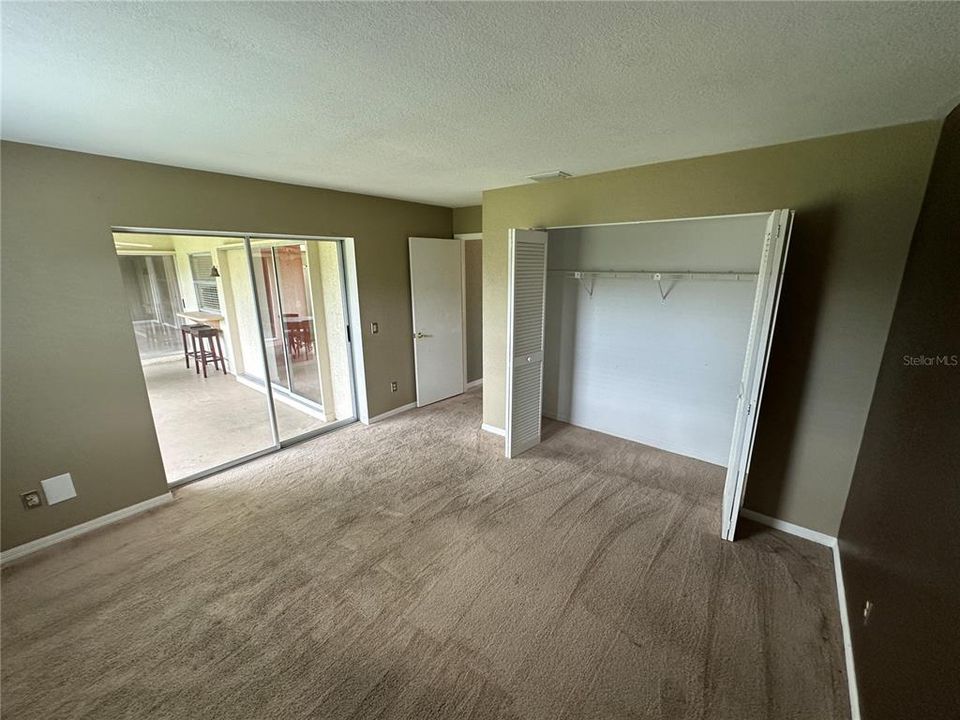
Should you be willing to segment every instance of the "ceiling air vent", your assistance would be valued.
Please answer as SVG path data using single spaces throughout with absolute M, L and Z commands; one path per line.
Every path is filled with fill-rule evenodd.
M 528 179 L 535 182 L 547 182 L 564 179 L 572 176 L 571 174 L 561 170 L 554 170 L 556 171 L 545 172 L 528 176 Z

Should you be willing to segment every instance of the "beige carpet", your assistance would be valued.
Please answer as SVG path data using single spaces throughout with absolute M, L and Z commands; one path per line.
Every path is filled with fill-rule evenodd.
M 754 526 L 749 537 L 730 545 L 718 539 L 721 468 L 557 423 L 547 425 L 545 443 L 513 462 L 502 459 L 502 440 L 480 430 L 480 395 L 473 393 L 368 427 L 356 425 L 180 490 L 172 505 L 44 553 L 3 572 L 2 717 L 19 720 L 65 718 L 231 718 L 600 718 L 825 720 L 849 717 L 830 553 L 824 548 Z

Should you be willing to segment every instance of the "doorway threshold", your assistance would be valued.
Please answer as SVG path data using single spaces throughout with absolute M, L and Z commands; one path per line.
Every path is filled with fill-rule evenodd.
M 329 433 L 358 422 L 356 416 L 338 421 L 331 422 L 323 427 L 281 441 L 279 447 L 271 447 L 252 453 L 173 481 L 168 481 L 168 487 L 172 489 L 184 486 L 200 480 L 206 479 L 225 471 L 245 464 L 262 457 L 282 451 L 293 446 Z
M 299 411 L 325 422 L 329 421 L 321 405 L 302 397 L 290 393 L 285 389 L 273 384 L 273 398 Z M 244 374 L 236 374 L 235 377 L 237 381 L 246 386 L 263 393 L 265 389 L 263 381 Z

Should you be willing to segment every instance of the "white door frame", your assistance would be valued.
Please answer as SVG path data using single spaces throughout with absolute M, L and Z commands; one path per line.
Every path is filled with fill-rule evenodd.
M 315 430 L 284 439 L 280 437 L 271 382 L 264 383 L 269 423 L 274 442 L 268 447 L 168 483 L 169 489 L 194 482 L 304 441 L 328 433 L 355 422 L 362 416 L 367 414 L 365 384 L 365 372 L 360 335 L 359 297 L 353 238 L 338 236 L 282 234 L 232 231 L 194 230 L 189 229 L 127 226 L 111 226 L 110 231 L 113 240 L 116 234 L 145 234 L 226 238 L 241 241 L 245 250 L 247 267 L 253 287 L 258 330 L 265 372 L 268 377 L 265 339 L 259 312 L 260 298 L 255 289 L 251 248 L 254 243 L 271 240 L 329 241 L 337 244 L 340 273 L 341 295 L 346 335 L 345 346 L 350 361 L 347 365 L 354 411 L 352 417 L 329 423 Z M 364 403 L 360 404 L 361 392 Z
M 464 388 L 464 393 L 472 385 L 468 380 L 467 365 L 466 300 L 466 241 L 479 240 L 483 240 L 483 232 L 478 233 L 458 233 L 454 234 L 454 239 L 461 241 L 461 290 L 462 302 L 463 344 L 463 360 L 464 368 L 463 372 Z M 475 383 L 482 382 L 482 377 Z
M 465 270 L 465 240 L 476 239 L 471 235 L 458 234 L 451 238 L 430 238 L 428 239 L 447 240 L 451 242 L 458 242 L 460 247 L 460 285 L 461 307 L 461 353 L 462 357 L 461 380 L 461 393 L 465 393 L 467 389 L 467 358 L 466 335 L 466 293 Z M 411 296 L 411 341 L 414 351 L 414 356 L 416 361 L 416 341 L 414 336 L 416 332 L 413 302 L 413 267 L 410 263 Z M 415 386 L 419 395 L 419 382 L 417 376 L 417 370 L 415 361 Z M 411 236 L 408 241 L 417 237 L 426 237 L 424 236 Z M 419 397 L 417 402 L 419 406 Z

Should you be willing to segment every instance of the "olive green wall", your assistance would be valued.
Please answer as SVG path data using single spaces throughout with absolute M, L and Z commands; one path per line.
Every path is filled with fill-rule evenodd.
M 467 378 L 470 383 L 482 378 L 482 240 L 472 240 L 465 243 L 466 307 Z M 478 205 L 453 209 L 453 234 L 482 233 L 482 206 Z
M 457 234 L 480 233 L 482 230 L 482 205 L 458 208 L 453 209 L 453 232 Z
M 467 370 L 467 381 L 472 382 L 482 379 L 482 295 L 483 289 L 482 266 L 482 239 L 464 241 L 465 289 L 465 323 Z
M 509 227 L 532 227 L 701 216 L 792 208 L 797 213 L 746 503 L 756 511 L 832 535 L 838 530 L 910 241 L 933 156 L 939 122 L 924 122 L 712 156 L 645 166 L 558 181 L 492 190 L 483 193 L 484 422 L 502 428 L 504 424 L 507 237 Z
M 373 416 L 415 400 L 407 240 L 408 236 L 450 237 L 453 211 L 446 208 L 222 175 L 5 142 L 2 146 L 2 395 L 2 547 L 6 549 L 165 493 L 167 489 L 110 229 L 114 225 L 209 230 L 355 237 L 369 414 Z M 17 495 L 27 488 L 39 488 L 39 480 L 68 471 L 74 475 L 78 498 L 30 512 L 23 510 Z M 378 321 L 380 334 L 369 335 L 369 322 Z M 389 381 L 398 380 L 400 392 L 390 393 Z

